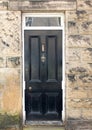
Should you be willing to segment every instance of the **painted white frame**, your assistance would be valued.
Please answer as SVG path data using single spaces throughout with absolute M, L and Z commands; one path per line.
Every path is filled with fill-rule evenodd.
M 24 61 L 24 31 L 27 30 L 62 30 L 63 34 L 62 49 L 63 47 L 62 52 L 63 63 L 62 70 L 63 70 L 62 77 L 62 81 L 61 86 L 62 84 L 63 98 L 63 107 L 62 116 L 62 120 L 65 121 L 65 43 L 64 45 L 65 38 L 65 34 L 64 29 L 65 31 L 64 26 L 64 13 L 23 13 L 22 16 L 22 23 L 23 21 L 22 28 L 22 33 L 23 49 L 23 60 L 22 58 L 23 62 L 23 97 L 22 102 L 23 106 L 22 104 L 23 109 L 22 107 L 23 113 L 23 125 L 25 125 L 26 118 L 25 105 L 25 82 L 24 75 L 25 77 L 24 68 L 24 64 L 25 66 Z M 35 26 L 37 27 L 32 26 L 28 27 L 30 26 L 26 27 L 25 24 L 25 17 L 60 17 L 61 19 L 61 26 L 49 26 L 51 27 L 45 26 Z

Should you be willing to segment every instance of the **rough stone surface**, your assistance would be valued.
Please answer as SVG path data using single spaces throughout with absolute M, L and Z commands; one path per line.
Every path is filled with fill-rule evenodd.
M 91 130 L 92 128 L 92 104 L 92 60 L 92 16 L 92 11 L 91 5 L 92 1 L 90 0 L 77 0 L 77 11 L 66 11 L 66 109 L 67 125 L 66 130 Z
M 79 120 L 74 121 L 76 120 L 71 120 L 67 122 L 66 130 L 92 130 L 92 120 L 87 120 L 83 121 L 82 119 L 81 121 Z
M 21 81 L 20 76 L 20 68 L 21 62 L 20 64 L 21 50 L 21 30 L 21 14 L 19 11 L 13 12 L 15 11 L 0 11 L 0 48 L 0 85 L 0 126 L 1 130 L 3 128 L 9 127 L 11 125 L 19 125 L 21 109 L 21 97 L 22 92 L 20 82 Z M 4 0 L 3 2 L 5 2 Z
M 81 9 L 86 10 L 92 10 L 92 0 L 77 0 L 78 7 L 77 5 L 78 9 L 83 10 Z

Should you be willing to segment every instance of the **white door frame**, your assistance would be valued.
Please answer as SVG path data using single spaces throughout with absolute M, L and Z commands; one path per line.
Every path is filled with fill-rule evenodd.
M 62 84 L 63 99 L 63 107 L 62 116 L 62 120 L 65 121 L 65 43 L 64 45 L 65 40 L 65 36 L 64 29 L 65 31 L 64 26 L 64 14 L 62 13 L 23 13 L 22 16 L 22 34 L 23 50 L 23 57 L 22 55 L 23 59 L 22 58 L 23 62 L 23 89 L 22 89 L 23 91 L 22 96 L 23 94 L 22 105 L 23 109 L 22 107 L 23 117 L 23 125 L 25 125 L 26 118 L 25 105 L 25 80 L 24 75 L 25 77 L 24 68 L 24 64 L 25 66 L 24 61 L 24 31 L 27 30 L 62 30 L 63 32 L 63 39 L 62 43 L 63 41 L 62 47 L 62 49 L 63 47 L 62 52 L 63 65 L 62 68 L 63 72 L 62 73 L 62 81 L 61 86 Z M 36 27 L 34 26 L 33 28 L 32 26 L 28 27 L 25 26 L 25 17 L 60 17 L 61 19 L 61 26 L 51 27 L 44 26 Z

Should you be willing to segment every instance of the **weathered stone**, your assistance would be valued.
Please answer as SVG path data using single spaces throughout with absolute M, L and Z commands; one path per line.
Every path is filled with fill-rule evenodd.
M 88 89 L 90 90 L 87 90 L 88 96 L 86 97 L 91 98 L 92 98 L 92 89 Z
M 10 68 L 15 68 L 18 67 L 16 68 L 20 67 L 20 57 L 8 57 L 7 60 L 7 67 Z
M 87 74 L 92 74 L 92 63 L 88 62 L 89 61 L 85 62 L 87 61 L 83 62 L 85 61 L 81 62 L 76 62 L 78 61 L 74 62 L 76 61 L 70 61 L 66 63 L 66 73 L 69 74 L 77 74 L 77 75 L 81 73 L 82 75 L 82 73 Z
M 92 48 L 85 48 L 81 50 L 81 60 L 86 61 L 91 61 L 92 59 Z
M 80 118 L 81 120 L 81 109 L 67 109 L 67 115 L 69 119 L 75 119 L 73 118 L 79 119 Z
M 87 108 L 92 108 L 92 99 L 84 99 L 86 98 L 82 99 L 78 98 L 80 99 L 72 99 L 68 101 L 68 106 L 70 109 L 77 108 L 75 109 L 82 108 L 80 109 Z
M 81 34 L 92 34 L 92 21 L 90 21 L 86 20 L 88 21 L 83 21 L 79 23 L 79 30 Z
M 69 35 L 67 38 L 67 42 L 66 43 L 67 47 L 81 47 L 79 48 L 84 47 L 92 47 L 92 35 Z
M 76 1 L 75 0 L 71 0 L 67 1 L 67 0 L 62 1 L 58 0 L 54 1 L 52 0 L 45 2 L 47 1 L 43 2 L 42 1 L 40 2 L 36 2 L 38 1 L 33 2 L 33 1 L 26 0 L 24 1 L 9 1 L 8 9 L 11 10 L 11 9 L 14 10 L 24 10 L 22 11 L 27 10 L 58 10 L 56 11 L 61 10 L 72 10 L 76 9 Z
M 2 32 L 0 35 L 0 52 L 3 52 L 1 53 L 0 54 L 1 57 L 6 56 L 20 55 L 20 51 L 21 37 L 21 31 L 18 30 L 21 30 L 21 14 L 18 10 L 17 12 L 11 11 L 12 12 L 8 11 L 6 11 L 2 12 L 1 10 L 0 15 L 0 32 Z
M 76 120 L 72 119 L 74 120 L 69 120 L 67 121 L 66 130 L 91 130 L 92 128 L 92 120 L 86 120 L 74 119 Z
M 0 130 L 2 128 L 2 129 L 7 129 L 10 130 L 11 129 L 11 130 L 17 130 L 20 119 L 19 117 L 20 116 L 15 114 L 15 115 L 7 114 L 8 113 L 0 114 Z M 15 124 L 15 127 L 14 127 Z M 12 126 L 10 127 L 10 126 Z M 15 129 L 16 128 L 16 129 Z
M 73 98 L 77 99 L 75 98 L 80 99 L 87 98 L 88 97 L 87 93 L 88 94 L 86 90 L 83 90 L 77 87 L 75 88 L 77 89 L 68 89 L 67 92 L 66 98 L 69 99 L 75 99 Z
M 83 109 L 82 112 L 82 118 L 85 119 L 91 119 L 92 121 L 92 109 Z
M 21 95 L 20 80 L 20 73 L 18 69 L 8 69 L 4 68 L 6 69 L 0 69 L 0 77 L 2 77 L 3 82 L 4 80 L 4 84 L 5 88 L 3 90 L 2 103 L 3 101 L 3 111 L 13 114 L 14 113 L 19 113 L 21 109 Z
M 79 61 L 81 60 L 81 52 L 80 48 L 67 48 L 66 51 L 66 61 L 76 61 L 74 60 Z
M 77 9 L 90 10 L 92 10 L 92 0 L 77 0 Z
M 84 34 L 88 34 L 86 35 L 91 34 L 92 34 L 92 21 L 91 16 L 92 18 L 92 12 L 91 11 L 79 10 L 77 11 L 67 11 L 66 14 L 66 28 L 67 26 L 66 32 L 69 36 L 69 34 L 74 34 L 72 35 L 77 34 L 75 35 Z

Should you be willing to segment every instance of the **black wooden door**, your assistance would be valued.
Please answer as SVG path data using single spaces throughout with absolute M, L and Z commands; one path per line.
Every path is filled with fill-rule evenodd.
M 26 83 L 25 98 L 25 104 L 26 116 L 27 120 L 60 120 L 62 115 L 61 116 L 62 106 L 62 93 L 61 89 L 62 71 L 62 31 L 53 30 L 37 31 L 31 31 L 27 30 L 24 32 L 25 40 L 24 44 L 25 52 L 25 79 Z

